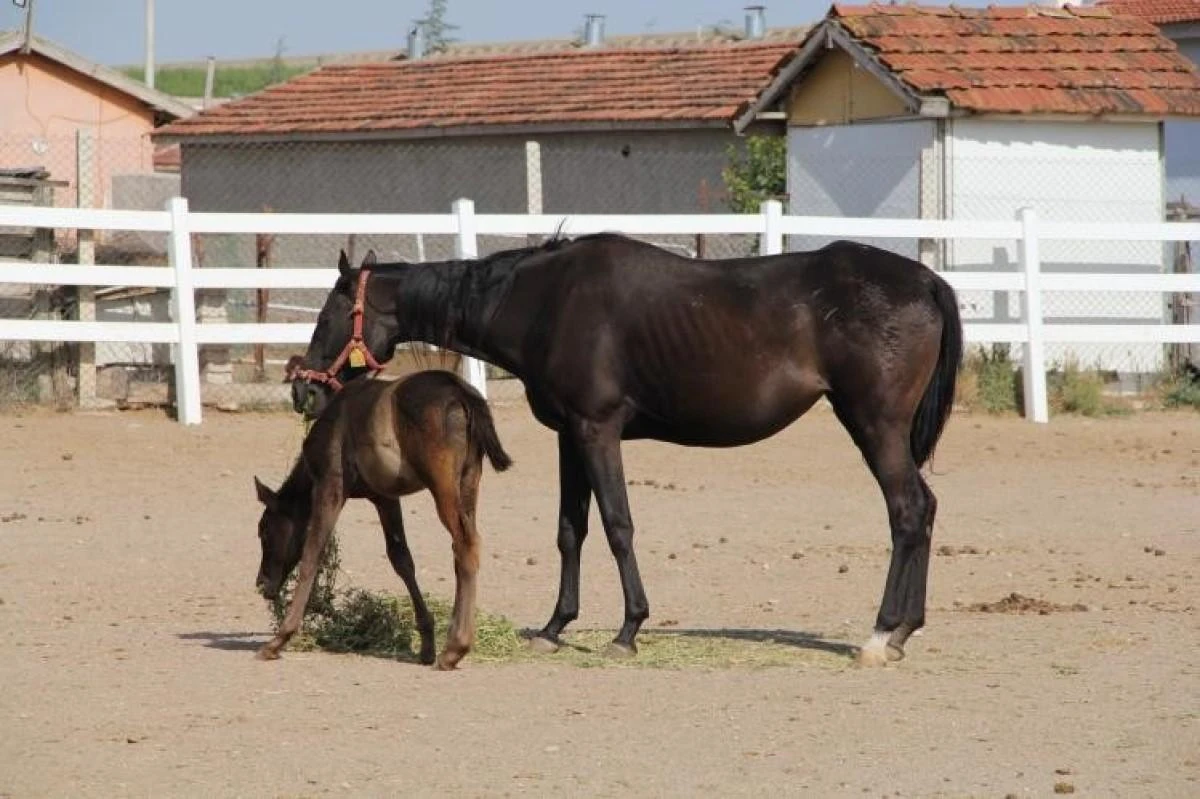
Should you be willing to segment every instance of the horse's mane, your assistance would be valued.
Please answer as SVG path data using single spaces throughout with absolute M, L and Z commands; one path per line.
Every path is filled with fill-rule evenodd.
M 500 250 L 478 258 L 451 261 L 437 262 L 442 265 L 463 264 L 473 269 L 486 269 L 513 265 L 517 262 L 529 256 L 543 252 L 553 252 L 577 240 L 561 235 L 561 231 L 557 231 L 541 243 L 522 247 Z M 380 262 L 371 267 L 372 274 L 384 275 L 399 272 L 418 264 L 406 261 L 397 261 L 393 262 Z M 590 235 L 579 237 L 580 240 L 594 237 Z
M 473 321 L 484 325 L 491 318 L 507 294 L 519 265 L 530 257 L 559 250 L 573 241 L 558 232 L 539 244 L 496 251 L 480 258 L 411 264 L 406 262 L 379 263 L 372 267 L 372 275 L 404 274 L 411 277 L 409 300 L 396 312 L 411 333 L 431 343 L 448 346 L 454 331 L 463 329 L 464 322 Z M 425 267 L 415 273 L 411 271 L 414 267 Z

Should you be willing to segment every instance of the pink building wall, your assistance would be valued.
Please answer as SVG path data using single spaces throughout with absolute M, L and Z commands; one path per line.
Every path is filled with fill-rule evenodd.
M 36 53 L 22 54 L 14 51 L 0 57 L 0 167 L 44 166 L 55 180 L 69 181 L 69 188 L 55 191 L 55 205 L 75 205 L 77 180 L 76 169 L 76 131 L 89 128 L 96 146 L 94 182 L 95 206 L 109 206 L 112 175 L 153 171 L 153 145 L 148 136 L 153 128 L 154 110 L 132 96 Z

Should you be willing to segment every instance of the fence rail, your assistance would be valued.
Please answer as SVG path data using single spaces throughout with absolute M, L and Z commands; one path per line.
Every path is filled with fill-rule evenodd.
M 765 203 L 760 214 L 726 215 L 476 215 L 471 200 L 457 200 L 449 214 L 305 214 L 189 212 L 186 199 L 176 197 L 160 212 L 0 206 L 0 226 L 163 232 L 168 233 L 168 265 L 164 267 L 6 263 L 0 265 L 0 283 L 168 288 L 172 294 L 172 322 L 116 322 L 0 319 L 0 340 L 23 341 L 163 343 L 173 345 L 178 419 L 186 425 L 201 422 L 199 346 L 215 344 L 306 344 L 314 328 L 312 323 L 196 323 L 195 289 L 326 289 L 337 279 L 334 269 L 290 269 L 192 268 L 191 235 L 201 233 L 308 234 L 439 234 L 455 236 L 458 257 L 475 257 L 478 235 L 573 235 L 614 229 L 628 234 L 758 234 L 761 254 L 783 253 L 785 235 L 1017 241 L 1020 255 L 1020 272 L 943 272 L 955 290 L 1020 292 L 1023 305 L 1022 321 L 1015 323 L 969 322 L 963 326 L 967 341 L 974 343 L 1014 342 L 1024 344 L 1026 414 L 1036 423 L 1049 420 L 1044 349 L 1046 342 L 1200 343 L 1200 324 L 1046 324 L 1040 305 L 1044 292 L 1115 292 L 1200 293 L 1200 274 L 1077 274 L 1041 273 L 1040 242 L 1062 240 L 1173 242 L 1200 240 L 1200 223 L 1133 224 L 1120 226 L 1041 222 L 1031 209 L 1023 209 L 1015 220 L 986 221 L 873 219 L 785 216 L 778 202 Z M 486 392 L 482 364 L 465 358 L 464 371 L 474 385 Z

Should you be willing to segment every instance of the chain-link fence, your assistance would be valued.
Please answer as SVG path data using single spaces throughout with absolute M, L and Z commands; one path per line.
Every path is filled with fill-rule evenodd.
M 316 140 L 156 142 L 146 136 L 122 140 L 84 135 L 36 142 L 0 140 L 0 164 L 20 173 L 4 202 L 21 193 L 33 204 L 160 210 L 170 196 L 187 196 L 192 210 L 231 212 L 446 213 L 460 196 L 474 199 L 477 213 L 560 213 L 571 236 L 571 214 L 728 213 L 722 176 L 734 138 L 722 130 L 681 132 L 605 132 L 572 135 L 449 137 L 437 140 Z M 1018 207 L 1032 204 L 1042 220 L 1120 224 L 1163 219 L 1161 187 L 1148 177 L 1147 164 L 1084 153 L 1073 159 L 990 159 L 960 152 L 935 170 L 919 147 L 861 147 L 853 160 L 830 156 L 824 132 L 789 141 L 789 209 L 792 213 L 862 217 L 1012 219 Z M 85 394 L 102 402 L 159 404 L 170 401 L 171 354 L 166 344 L 0 344 L 0 401 L 73 402 Z M 208 234 L 193 237 L 196 267 L 273 268 L 330 268 L 343 249 L 356 261 L 372 248 L 381 261 L 436 261 L 455 257 L 452 235 L 290 235 Z M 0 286 L 0 314 L 5 318 L 89 318 L 126 321 L 168 321 L 170 313 L 166 290 L 120 287 Z M 81 238 L 73 231 L 2 230 L 0 258 L 111 264 L 166 264 L 165 235 L 114 231 Z M 284 403 L 283 364 L 300 346 L 206 346 L 201 354 L 205 403 L 245 405 Z M 1045 271 L 1155 273 L 1170 270 L 1177 259 L 1177 247 L 1156 242 L 1046 242 L 1040 250 Z M 324 298 L 322 290 L 202 290 L 196 295 L 199 322 L 312 321 Z M 1143 322 L 1170 319 L 1169 300 L 1157 293 L 1048 293 L 1044 301 L 1047 322 Z M 928 241 L 878 238 L 864 240 L 952 271 L 1018 271 L 1020 262 L 1015 241 Z M 1050 345 L 1049 359 L 1124 374 L 1155 373 L 1167 366 L 1171 352 L 1157 344 Z M 756 235 L 689 235 L 642 237 L 683 255 L 720 258 L 755 254 Z M 966 291 L 959 293 L 966 321 L 1020 322 L 1020 293 Z M 542 237 L 480 236 L 479 255 L 539 241 Z M 827 237 L 789 237 L 788 249 L 811 249 L 827 242 Z
M 47 136 L 0 132 L 0 202 L 16 205 L 157 210 L 181 190 L 177 165 L 170 164 L 167 150 L 144 135 L 116 137 L 88 130 L 74 135 Z M 51 343 L 0 341 L 0 404 L 35 402 L 71 406 L 83 395 L 111 400 L 123 396 L 129 384 L 164 385 L 171 366 L 167 345 L 59 342 Z M 101 321 L 169 320 L 166 291 L 126 287 L 66 287 L 47 284 L 0 284 L 0 319 L 95 319 Z M 43 263 L 99 263 L 113 265 L 162 265 L 166 263 L 166 235 L 120 231 L 82 232 L 70 229 L 3 228 L 0 232 L 0 261 Z
M 789 132 L 789 212 L 801 215 L 908 219 L 1013 220 L 1021 208 L 1032 207 L 1041 222 L 1088 223 L 1115 226 L 1165 220 L 1161 165 L 1155 148 L 1064 147 L 1031 142 L 974 141 L 961 138 L 952 145 L 934 141 L 934 126 L 927 122 L 872 125 L 837 129 L 797 129 Z M 1041 270 L 1052 274 L 1159 274 L 1176 270 L 1181 250 L 1175 243 L 1154 241 L 1071 241 L 1043 239 L 1040 248 Z M 1146 324 L 1172 320 L 1172 299 L 1156 292 L 1052 291 L 1043 296 L 1043 315 L 1048 324 Z M 1056 370 L 1069 365 L 1100 372 L 1135 388 L 1176 361 L 1175 348 L 1152 343 L 1063 343 L 1049 343 L 1046 356 Z M 859 236 L 862 241 L 916 258 L 940 270 L 1015 273 L 1021 269 L 1018 241 L 967 239 L 942 241 Z M 964 321 L 983 323 L 1023 323 L 1022 292 L 959 291 Z M 833 240 L 827 236 L 792 236 L 788 241 L 789 249 L 812 249 Z M 1021 359 L 1022 347 L 1014 344 L 1011 356 Z
M 55 186 L 38 204 L 160 210 L 170 196 L 186 196 L 193 211 L 248 212 L 447 213 L 456 198 L 471 197 L 478 213 L 561 213 L 569 236 L 571 213 L 728 213 L 721 174 L 732 138 L 724 132 L 543 137 L 534 148 L 521 137 L 455 138 L 432 142 L 380 141 L 286 141 L 237 143 L 155 143 L 146 136 L 122 141 L 84 136 L 42 141 L 36 151 L 40 173 Z M 381 261 L 436 261 L 454 258 L 453 235 L 291 235 L 207 234 L 192 237 L 196 267 L 271 268 L 330 268 L 344 249 L 355 262 L 372 249 Z M 165 344 L 85 344 L 82 362 L 78 343 L 55 346 L 69 366 L 66 378 L 52 384 L 69 393 L 77 390 L 80 364 L 96 369 L 95 400 L 123 404 L 156 404 L 170 401 L 170 351 Z M 280 403 L 288 397 L 280 383 L 285 361 L 301 346 L 204 346 L 201 355 L 205 403 L 243 406 Z M 198 322 L 312 322 L 324 299 L 324 290 L 199 290 L 196 300 Z M 98 232 L 81 251 L 76 231 L 51 231 L 49 249 L 32 260 L 68 263 L 165 264 L 166 242 L 163 233 Z M 170 296 L 165 290 L 105 287 L 94 290 L 61 289 L 58 304 L 41 302 L 42 312 L 58 318 L 80 318 L 80 308 L 101 320 L 168 321 Z M 755 235 L 645 236 L 649 241 L 686 256 L 723 257 L 752 254 L 758 245 Z M 7 360 L 15 387 L 8 399 L 46 401 L 48 366 L 41 359 L 17 354 Z M 8 319 L 35 313 L 34 295 L 53 287 L 9 286 L 3 290 L 24 298 L 20 309 L 7 302 L 2 311 Z M 477 247 L 481 256 L 543 240 L 532 236 L 480 236 Z M 449 364 L 454 360 L 418 347 L 401 362 Z M 0 152 L 11 163 L 24 140 Z

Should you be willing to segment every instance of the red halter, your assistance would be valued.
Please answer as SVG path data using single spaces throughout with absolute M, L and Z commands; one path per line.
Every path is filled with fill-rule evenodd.
M 340 391 L 344 384 L 336 377 L 347 361 L 355 368 L 368 367 L 372 375 L 380 371 L 383 367 L 374 357 L 366 346 L 363 337 L 363 323 L 366 287 L 370 272 L 368 268 L 362 268 L 360 272 L 354 305 L 351 312 L 352 324 L 352 336 L 333 363 L 325 371 L 317 371 L 305 368 L 296 369 L 291 372 L 291 379 L 302 379 L 309 383 L 321 383 L 329 385 L 334 392 Z

